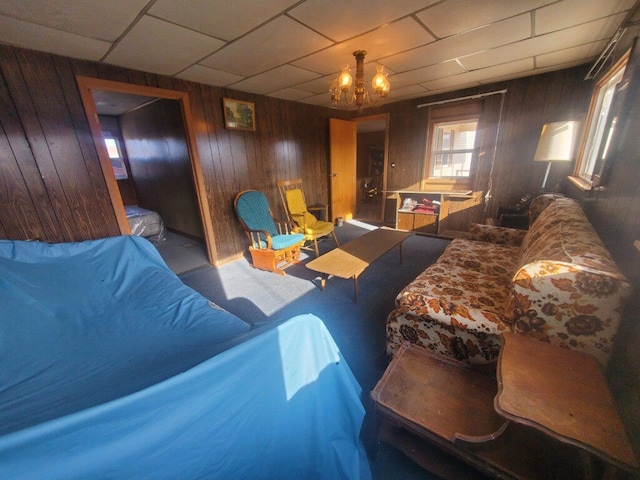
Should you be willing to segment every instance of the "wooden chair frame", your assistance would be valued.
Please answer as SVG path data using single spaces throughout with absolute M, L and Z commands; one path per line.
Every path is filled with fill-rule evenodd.
M 284 269 L 295 263 L 299 263 L 300 249 L 305 240 L 303 238 L 299 243 L 277 250 L 273 249 L 272 235 L 268 231 L 251 229 L 245 222 L 241 216 L 237 214 L 239 220 L 249 239 L 250 243 L 248 249 L 251 255 L 253 267 L 264 270 L 273 272 L 280 275 L 285 276 Z M 270 208 L 269 208 L 269 214 L 275 225 L 278 231 L 279 235 L 288 235 L 292 234 L 293 225 L 288 222 L 280 222 L 275 219 Z M 242 195 L 250 190 L 239 192 L 234 201 L 234 207 L 237 213 L 237 204 L 238 200 Z
M 294 231 L 298 230 L 305 235 L 305 241 L 313 241 L 313 248 L 302 245 L 301 248 L 314 251 L 317 258 L 319 256 L 318 239 L 331 235 L 338 247 L 339 243 L 334 231 L 333 224 L 325 221 L 322 223 L 331 224 L 331 230 L 320 234 L 312 233 L 308 233 L 305 225 L 299 225 L 299 221 L 296 217 L 305 217 L 299 213 L 294 214 L 290 211 L 286 196 L 287 190 L 292 190 L 296 189 L 300 190 L 307 212 L 316 215 L 320 212 L 324 212 L 324 218 L 327 219 L 328 209 L 327 205 L 317 205 L 309 206 L 306 201 L 301 178 L 278 181 L 277 184 L 282 204 L 289 221 L 298 227 Z

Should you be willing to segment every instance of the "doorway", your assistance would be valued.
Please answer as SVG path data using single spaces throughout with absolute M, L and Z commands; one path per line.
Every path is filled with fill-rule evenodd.
M 357 148 L 356 185 L 358 189 L 357 196 L 355 218 L 362 221 L 381 225 L 383 219 L 384 193 L 386 189 L 386 172 L 388 144 L 388 114 L 356 118 Z
M 361 117 L 351 120 L 330 119 L 330 177 L 331 181 L 330 192 L 331 215 L 334 222 L 339 216 L 345 220 L 358 219 L 381 224 L 384 216 L 384 193 L 386 188 L 388 149 L 388 137 L 389 113 Z M 363 158 L 359 166 L 359 149 Z M 375 139 L 370 141 L 364 139 Z
M 215 264 L 217 257 L 210 214 L 205 192 L 204 183 L 196 147 L 187 93 L 183 92 L 128 84 L 78 76 L 77 81 L 100 161 L 114 211 L 122 234 L 130 234 L 131 230 L 126 216 L 122 195 L 102 135 L 102 127 L 98 114 L 99 109 L 104 114 L 102 107 L 98 108 L 96 99 L 115 98 L 122 102 L 139 102 L 138 109 L 143 107 L 154 108 L 159 105 L 167 111 L 169 116 L 178 122 L 175 130 L 177 137 L 183 138 L 181 144 L 184 151 L 176 156 L 186 162 L 186 172 L 183 176 L 183 183 L 191 188 L 186 197 L 191 196 L 194 212 L 190 230 L 194 237 L 203 237 L 206 249 L 206 260 L 208 264 Z M 184 220 L 174 212 L 169 212 L 179 223 Z M 147 192 L 153 189 L 153 185 L 149 183 L 146 187 Z M 177 144 L 172 141 L 172 149 Z M 185 228 L 178 228 L 181 232 Z

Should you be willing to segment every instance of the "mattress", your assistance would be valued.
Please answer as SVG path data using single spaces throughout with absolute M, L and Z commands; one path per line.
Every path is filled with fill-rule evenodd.
M 166 238 L 166 230 L 161 216 L 156 212 L 132 205 L 126 205 L 125 212 L 133 235 L 141 236 L 147 238 L 152 241 L 164 241 Z

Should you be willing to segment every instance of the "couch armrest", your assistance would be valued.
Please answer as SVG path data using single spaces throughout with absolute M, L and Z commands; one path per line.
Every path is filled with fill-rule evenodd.
M 480 241 L 497 244 L 515 246 L 519 246 L 527 232 L 526 230 L 517 229 L 490 225 L 476 224 L 472 224 L 466 238 L 469 240 Z
M 531 336 L 566 348 L 578 350 L 592 355 L 598 359 L 603 365 L 607 363 L 625 303 L 631 292 L 631 287 L 624 277 L 602 273 L 566 262 L 536 261 L 527 264 L 518 270 L 514 276 L 512 295 L 505 313 L 504 323 L 508 323 L 513 331 Z

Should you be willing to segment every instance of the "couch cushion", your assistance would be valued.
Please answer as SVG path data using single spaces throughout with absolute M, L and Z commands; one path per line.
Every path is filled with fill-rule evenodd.
M 561 222 L 588 223 L 588 220 L 578 202 L 572 199 L 562 197 L 558 198 L 546 207 L 537 217 L 530 227 L 522 241 L 521 246 L 523 254 L 530 249 L 531 244 L 535 243 L 540 237 L 546 235 L 547 229 Z
M 474 223 L 472 224 L 466 237 L 465 238 L 470 240 L 486 242 L 501 245 L 520 246 L 524 237 L 527 232 L 526 230 L 503 227 L 492 225 L 486 225 Z
M 473 271 L 500 278 L 500 283 L 508 286 L 517 268 L 520 251 L 520 247 L 495 244 L 479 241 L 474 241 L 463 239 L 454 239 L 447 247 L 437 262 L 445 263 Z
M 459 328 L 495 335 L 506 329 L 501 321 L 509 292 L 509 285 L 503 277 L 471 270 L 463 266 L 441 262 L 437 262 L 426 269 L 396 297 L 396 307 L 405 307 L 414 314 L 422 315 L 446 325 L 452 325 Z
M 586 217 L 578 203 L 573 200 L 564 198 L 558 200 L 548 207 L 540 216 L 534 227 L 524 239 L 518 266 L 523 267 L 532 262 L 539 261 L 546 261 L 570 263 L 575 267 L 583 267 L 623 278 L 612 258 Z

